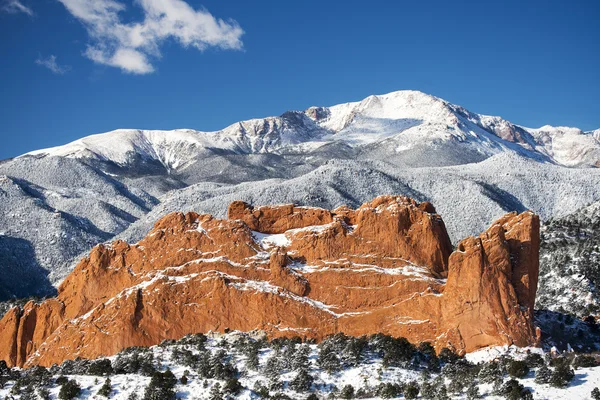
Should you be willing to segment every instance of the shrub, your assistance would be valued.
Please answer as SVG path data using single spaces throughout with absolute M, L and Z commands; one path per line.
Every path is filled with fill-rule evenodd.
M 210 391 L 209 394 L 209 400 L 221 400 L 224 398 L 223 397 L 220 384 L 217 382 L 212 386 Z
M 227 379 L 224 386 L 223 387 L 223 393 L 235 396 L 241 391 L 243 387 L 237 378 L 233 377 L 228 379 Z
M 442 362 L 447 363 L 452 363 L 460 359 L 461 357 L 449 348 L 443 348 L 440 352 L 438 357 Z
M 261 398 L 265 399 L 269 398 L 269 392 L 268 388 L 264 385 L 264 383 L 260 381 L 257 381 L 254 386 L 253 391 Z
M 550 369 L 545 365 L 543 365 L 536 370 L 535 375 L 535 382 L 539 384 L 546 384 L 550 383 L 552 376 L 552 370 Z
M 478 374 L 479 380 L 483 383 L 492 384 L 499 379 L 503 378 L 503 373 L 502 368 L 498 362 L 490 362 L 483 365 Z
M 113 369 L 111 363 L 109 359 L 103 359 L 99 360 L 91 361 L 87 368 L 87 374 L 90 375 L 102 376 L 109 375 L 113 373 Z
M 422 397 L 426 399 L 432 399 L 435 397 L 436 391 L 435 387 L 430 383 L 428 382 L 423 382 L 420 389 Z
M 107 378 L 102 386 L 98 392 L 98 395 L 106 397 L 109 398 L 112 391 L 111 381 L 110 378 Z
M 68 382 L 68 378 L 62 375 L 55 379 L 55 384 L 58 385 L 63 385 Z
M 408 383 L 407 383 L 404 388 L 404 395 L 406 399 L 415 399 L 418 397 L 420 390 L 418 383 L 416 381 L 412 381 Z
M 345 385 L 342 389 L 340 393 L 340 397 L 343 399 L 353 399 L 355 395 L 355 390 L 353 386 L 351 385 Z
M 466 395 L 468 400 L 473 400 L 481 398 L 481 395 L 480 395 L 478 386 L 475 384 L 471 384 L 467 390 Z
M 322 342 L 319 351 L 317 362 L 320 368 L 331 374 L 337 372 L 341 370 L 341 364 L 336 351 L 334 347 L 329 344 L 325 342 Z
M 74 380 L 67 380 L 61 387 L 59 394 L 59 399 L 64 400 L 69 400 L 73 399 L 79 395 L 81 391 L 79 384 Z
M 516 360 L 512 360 L 512 361 L 508 363 L 507 372 L 508 372 L 510 376 L 517 378 L 521 378 L 525 376 L 529 373 L 529 369 L 526 362 L 524 361 Z
M 591 398 L 594 400 L 600 400 L 600 389 L 597 387 L 593 389 L 591 393 Z
M 306 392 L 310 390 L 312 386 L 314 379 L 308 372 L 306 368 L 304 368 L 299 371 L 294 379 L 290 383 L 290 388 L 298 392 Z
M 389 383 L 381 383 L 377 388 L 376 392 L 378 396 L 384 399 L 390 399 L 398 396 L 402 393 L 402 389 L 399 384 Z
M 549 383 L 554 387 L 561 388 L 568 386 L 569 382 L 574 378 L 574 372 L 568 364 L 559 364 L 555 369 L 552 375 Z
M 532 369 L 530 368 L 540 367 L 545 364 L 543 357 L 540 354 L 536 353 L 529 353 L 524 360 L 528 368 Z
M 499 394 L 503 395 L 507 400 L 534 400 L 531 392 L 515 379 L 510 379 L 502 385 L 501 389 Z
M 599 366 L 598 362 L 596 361 L 595 357 L 586 355 L 581 355 L 574 358 L 572 365 L 575 369 L 582 368 L 590 368 Z
M 146 389 L 144 395 L 144 400 L 175 400 L 175 393 L 173 389 L 177 381 L 175 377 L 171 371 L 168 369 L 164 372 L 155 372 L 152 376 L 149 385 Z

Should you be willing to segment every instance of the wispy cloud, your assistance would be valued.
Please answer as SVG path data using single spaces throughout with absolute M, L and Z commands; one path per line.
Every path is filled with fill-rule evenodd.
M 201 51 L 210 47 L 238 50 L 243 47 L 241 37 L 244 32 L 237 22 L 230 20 L 226 21 L 216 18 L 205 9 L 195 10 L 183 0 L 136 0 L 136 4 L 140 6 L 144 15 L 143 22 L 129 23 L 122 22 L 119 13 L 125 10 L 125 5 L 117 0 L 59 0 L 72 15 L 85 25 L 91 40 L 85 52 L 86 56 L 97 63 L 119 68 L 124 72 L 136 74 L 145 74 L 154 72 L 153 60 L 161 57 L 160 46 L 166 39 L 173 39 L 184 47 L 192 47 Z
M 1 7 L 1 11 L 13 14 L 19 13 L 23 13 L 33 17 L 33 10 L 29 7 L 25 5 L 19 0 L 0 0 Z
M 57 57 L 55 55 L 51 55 L 45 58 L 40 55 L 36 60 L 35 63 L 39 65 L 47 68 L 51 71 L 56 74 L 64 74 L 72 69 L 67 65 L 60 66 L 56 61 Z

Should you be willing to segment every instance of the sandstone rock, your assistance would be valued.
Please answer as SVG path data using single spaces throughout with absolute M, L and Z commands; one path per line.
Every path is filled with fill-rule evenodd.
M 12 366 L 50 365 L 78 357 L 89 358 L 114 354 L 129 346 L 148 346 L 196 332 L 236 330 L 261 330 L 271 337 L 297 335 L 319 339 L 337 332 L 355 335 L 382 333 L 405 337 L 414 342 L 431 341 L 438 349 L 449 346 L 462 352 L 490 345 L 534 345 L 537 339 L 532 317 L 538 271 L 539 221 L 533 213 L 507 214 L 478 237 L 462 240 L 454 253 L 442 220 L 430 203 L 420 203 L 402 196 L 381 196 L 355 210 L 342 206 L 333 211 L 289 205 L 257 208 L 241 202 L 231 203 L 228 220 L 219 220 L 208 215 L 173 213 L 160 220 L 143 240 L 134 245 L 119 241 L 96 247 L 61 284 L 58 296 L 39 304 L 29 303 L 21 310 L 13 309 L 0 320 L 0 357 Z

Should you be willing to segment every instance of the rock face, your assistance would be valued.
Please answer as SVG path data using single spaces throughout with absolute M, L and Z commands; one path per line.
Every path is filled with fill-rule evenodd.
M 129 346 L 148 346 L 196 332 L 263 329 L 271 337 L 297 335 L 319 339 L 339 331 L 351 335 L 381 333 L 405 337 L 414 342 L 431 341 L 436 348 L 450 347 L 465 353 L 485 346 L 511 344 L 523 346 L 537 343 L 532 316 L 538 274 L 539 220 L 532 212 L 506 215 L 478 237 L 463 239 L 454 253 L 443 222 L 431 204 L 399 196 L 381 196 L 355 210 L 343 206 L 333 211 L 289 205 L 255 208 L 239 201 L 230 204 L 228 220 L 218 220 L 209 215 L 173 213 L 160 220 L 143 240 L 133 245 L 120 241 L 97 246 L 62 283 L 57 297 L 39 304 L 29 303 L 21 310 L 14 308 L 0 322 L 0 357 L 12 366 L 50 365 L 78 357 L 89 358 L 114 354 Z

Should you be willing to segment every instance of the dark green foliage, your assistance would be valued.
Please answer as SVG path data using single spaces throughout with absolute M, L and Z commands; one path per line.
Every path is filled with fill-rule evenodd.
M 596 358 L 592 356 L 586 355 L 579 355 L 574 358 L 572 365 L 575 369 L 582 368 L 587 368 L 596 367 L 600 365 L 596 360 Z
M 301 368 L 292 381 L 290 381 L 290 388 L 298 392 L 308 392 L 311 388 L 314 381 L 314 378 L 311 376 L 306 368 Z
M 282 393 L 276 393 L 270 398 L 273 400 L 293 400 L 293 399 L 286 395 Z
M 569 383 L 575 376 L 574 372 L 567 363 L 562 363 L 557 365 L 552 375 L 549 383 L 554 387 L 561 388 L 567 387 Z
M 101 359 L 99 360 L 91 361 L 87 368 L 87 375 L 105 376 L 113 374 L 113 369 L 110 360 L 106 359 Z
M 278 379 L 281 370 L 280 366 L 279 357 L 276 352 L 273 352 L 266 361 L 263 370 L 264 375 L 271 380 Z
M 34 387 L 31 385 L 28 386 L 19 390 L 19 393 L 13 393 L 16 394 L 20 394 L 20 400 L 37 400 L 37 396 L 36 396 Z
M 545 365 L 543 365 L 536 370 L 535 375 L 535 382 L 539 384 L 549 384 L 551 380 L 552 376 L 552 370 L 550 369 Z
M 540 354 L 536 353 L 529 353 L 524 360 L 528 368 L 533 368 L 540 367 L 545 364 L 543 357 Z
M 355 398 L 359 399 L 363 399 L 375 397 L 375 393 L 373 391 L 370 387 L 362 387 L 357 390 L 355 394 Z
M 504 396 L 508 400 L 534 400 L 531 392 L 515 379 L 510 379 L 502 385 L 499 394 Z
M 507 370 L 508 374 L 513 377 L 517 378 L 521 378 L 526 376 L 529 372 L 529 367 L 528 367 L 526 362 L 525 361 L 517 360 L 512 360 L 508 363 Z
M 337 372 L 341 370 L 341 363 L 338 357 L 338 353 L 333 342 L 326 340 L 319 344 L 319 353 L 317 363 L 321 369 L 331 374 Z
M 487 363 L 483 365 L 478 374 L 478 377 L 481 383 L 492 384 L 500 379 L 501 380 L 504 374 L 502 367 L 498 362 L 493 361 Z
M 421 362 L 425 364 L 426 368 L 434 372 L 438 372 L 440 368 L 440 360 L 438 357 L 434 348 L 430 342 L 423 342 L 419 344 L 418 349 L 420 356 Z
M 440 352 L 438 357 L 442 362 L 447 363 L 452 363 L 457 361 L 462 358 L 452 350 L 447 348 L 443 348 Z
M 98 395 L 103 396 L 109 398 L 112 391 L 112 387 L 110 378 L 107 378 L 102 386 L 98 392 Z
M 61 375 L 55 379 L 55 384 L 58 385 L 63 385 L 68 382 L 68 378 L 64 376 Z
M 231 377 L 226 380 L 224 385 L 223 388 L 223 393 L 235 396 L 241 391 L 243 387 L 239 381 L 236 377 Z
M 67 380 L 64 384 L 63 383 L 59 392 L 59 399 L 64 400 L 69 400 L 73 399 L 79 395 L 81 391 L 79 384 L 74 380 Z
M 464 359 L 459 359 L 451 363 L 447 363 L 442 370 L 442 374 L 450 380 L 450 383 L 447 389 L 450 393 L 457 394 L 462 393 L 467 387 L 471 385 L 477 376 L 479 368 L 471 363 Z
M 211 388 L 209 392 L 209 400 L 223 400 L 223 395 L 221 391 L 221 387 L 219 383 L 217 381 Z
M 40 400 L 50 400 L 50 393 L 48 389 L 43 387 L 41 387 L 37 389 L 37 394 Z
M 267 387 L 265 386 L 263 382 L 259 381 L 257 381 L 254 386 L 253 390 L 260 398 L 265 399 L 269 398 L 269 391 Z
M 594 400 L 600 400 L 600 389 L 597 387 L 593 389 L 591 393 L 591 398 Z
M 445 385 L 443 383 L 437 387 L 436 390 L 435 394 L 433 398 L 433 399 L 438 400 L 448 400 L 450 399 L 447 393 L 447 389 Z
M 421 396 L 425 399 L 432 399 L 435 397 L 436 391 L 436 387 L 429 382 L 423 382 L 421 386 Z
M 395 338 L 385 335 L 375 335 L 371 345 L 375 350 L 381 354 L 384 368 L 392 366 L 401 367 L 407 367 L 412 360 L 416 352 L 416 348 L 405 338 Z
M 473 400 L 481 398 L 481 397 L 478 386 L 475 384 L 471 384 L 468 388 L 466 393 L 467 399 L 468 400 Z
M 355 390 L 353 386 L 351 385 L 345 385 L 342 389 L 340 393 L 340 398 L 345 399 L 353 399 L 355 395 Z
M 404 386 L 404 397 L 409 400 L 417 398 L 420 391 L 420 387 L 416 381 L 411 381 Z
M 140 373 L 146 376 L 152 376 L 155 372 L 153 353 L 146 348 L 136 347 L 132 347 L 124 350 L 118 354 L 112 365 L 115 374 L 127 374 Z
M 221 349 L 211 356 L 208 360 L 205 357 L 202 361 L 202 365 L 199 371 L 200 375 L 206 378 L 210 378 L 222 380 L 225 380 L 237 377 L 238 373 L 237 369 L 231 363 L 224 350 Z M 205 364 L 206 361 L 209 364 Z
M 257 371 L 259 367 L 259 351 L 262 343 L 258 341 L 248 340 L 243 342 L 240 349 L 241 353 L 246 356 L 246 368 L 250 370 Z
M 310 352 L 310 348 L 306 345 L 297 345 L 292 358 L 290 366 L 291 370 L 297 371 L 308 368 L 310 363 L 308 357 Z
M 384 399 L 389 399 L 394 398 L 402 394 L 402 388 L 399 384 L 391 383 L 382 383 L 377 386 L 376 393 L 378 396 Z
M 308 400 L 319 400 L 319 398 L 316 394 L 312 393 L 305 399 Z
M 197 334 L 193 334 L 187 335 L 180 339 L 177 343 L 181 345 L 187 345 L 195 347 L 198 350 L 204 350 L 204 346 L 207 340 L 207 339 L 206 335 L 205 335 L 201 333 Z
M 195 354 L 191 351 L 187 349 L 175 347 L 172 352 L 171 356 L 171 360 L 177 363 L 185 366 L 191 368 L 198 368 L 199 360 L 199 356 Z
M 342 349 L 341 356 L 344 366 L 356 366 L 360 364 L 364 353 L 367 347 L 368 343 L 367 339 L 363 336 L 364 337 L 347 337 L 344 348 Z
M 149 384 L 144 393 L 144 400 L 171 400 L 175 399 L 175 391 L 173 390 L 177 382 L 176 378 L 171 371 L 167 369 L 165 372 L 156 372 L 153 374 Z

